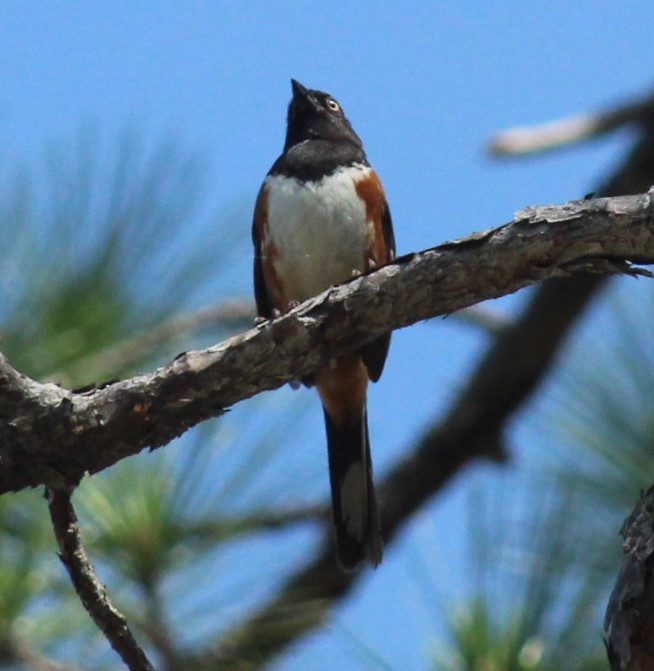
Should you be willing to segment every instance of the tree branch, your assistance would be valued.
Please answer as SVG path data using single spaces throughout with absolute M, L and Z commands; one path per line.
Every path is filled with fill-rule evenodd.
M 61 490 L 48 490 L 48 503 L 55 536 L 59 547 L 59 556 L 69 574 L 74 587 L 83 605 L 98 627 L 103 633 L 113 648 L 119 655 L 130 671 L 154 671 L 145 654 L 133 637 L 124 618 L 112 605 L 104 587 L 99 580 L 82 544 L 76 516 L 72 506 L 70 492 Z
M 431 317 L 447 314 L 485 299 L 499 297 L 547 278 L 581 272 L 648 274 L 628 264 L 630 259 L 641 263 L 654 260 L 654 193 L 637 196 L 571 202 L 563 205 L 526 208 L 511 223 L 401 258 L 392 264 L 327 291 L 277 319 L 243 333 L 207 350 L 185 353 L 158 370 L 83 393 L 74 393 L 50 384 L 40 384 L 18 373 L 0 354 L 0 493 L 43 484 L 59 489 L 76 484 L 86 472 L 95 473 L 140 450 L 162 446 L 198 422 L 221 415 L 227 407 L 263 391 L 270 390 L 316 369 L 322 362 L 357 347 L 382 333 Z
M 607 133 L 627 124 L 649 122 L 654 114 L 654 94 L 650 94 L 645 97 L 622 105 L 595 113 L 584 114 L 533 126 L 512 128 L 501 132 L 491 139 L 488 145 L 488 152 L 497 156 L 516 156 L 532 154 L 551 150 L 588 140 Z
M 604 629 L 604 638 L 611 667 L 615 671 L 645 671 L 654 667 L 654 487 L 651 487 L 641 498 L 634 510 L 626 520 L 621 531 L 624 540 L 623 547 L 624 555 L 618 577 L 607 608 Z

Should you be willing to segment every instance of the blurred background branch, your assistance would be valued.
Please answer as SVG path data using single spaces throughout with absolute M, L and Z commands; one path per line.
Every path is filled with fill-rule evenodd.
M 490 154 L 501 157 L 527 155 L 557 149 L 596 138 L 628 124 L 643 125 L 651 124 L 654 116 L 654 95 L 648 94 L 642 98 L 615 106 L 596 113 L 580 115 L 529 127 L 520 127 L 502 131 L 489 141 L 488 150 Z
M 75 365 L 49 374 L 45 381 L 53 381 L 65 387 L 72 388 L 74 380 L 84 379 L 101 381 L 106 380 L 116 371 L 127 370 L 134 370 L 139 363 L 146 360 L 163 347 L 170 348 L 171 343 L 177 342 L 181 343 L 201 330 L 218 331 L 227 328 L 231 330 L 243 330 L 249 327 L 255 317 L 254 305 L 250 299 L 232 299 L 216 305 L 206 306 L 186 315 L 175 315 L 143 333 L 138 334 L 78 361 Z
M 212 348 L 181 353 L 172 362 L 149 373 L 73 393 L 32 381 L 20 374 L 0 355 L 4 386 L 0 409 L 5 415 L 21 417 L 9 425 L 5 438 L 5 469 L 0 475 L 0 491 L 14 491 L 39 484 L 76 486 L 85 473 L 95 474 L 144 448 L 159 448 L 203 421 L 221 415 L 238 402 L 312 372 L 323 362 L 359 347 L 374 337 L 437 315 L 442 315 L 486 298 L 500 297 L 550 277 L 571 275 L 577 272 L 654 277 L 650 271 L 632 264 L 632 258 L 646 263 L 654 258 L 654 237 L 649 216 L 650 193 L 631 197 L 579 201 L 553 206 L 534 206 L 518 212 L 514 220 L 505 225 L 395 259 L 392 264 L 340 286 L 334 287 L 275 320 L 237 335 Z M 514 342 L 504 367 L 507 371 L 514 361 L 513 376 L 522 383 L 529 375 L 528 357 L 517 358 L 518 344 Z M 503 407 L 496 392 L 494 409 Z M 473 378 L 473 396 L 480 381 Z M 547 342 L 539 349 L 548 352 Z

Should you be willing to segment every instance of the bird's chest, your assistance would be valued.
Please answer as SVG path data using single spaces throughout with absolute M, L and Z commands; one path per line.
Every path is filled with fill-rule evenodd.
M 318 181 L 304 182 L 294 178 L 272 176 L 267 179 L 268 195 L 267 229 L 266 236 L 273 254 L 272 261 L 275 273 L 283 284 L 287 301 L 302 301 L 314 296 L 330 286 L 348 280 L 354 273 L 366 270 L 366 261 L 374 233 L 373 223 L 367 220 L 366 205 L 357 192 L 356 184 L 371 170 L 363 165 L 341 169 Z

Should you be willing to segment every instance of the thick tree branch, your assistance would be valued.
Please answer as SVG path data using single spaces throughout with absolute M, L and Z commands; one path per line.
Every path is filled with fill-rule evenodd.
M 399 328 L 423 319 L 449 313 L 485 299 L 499 297 L 549 277 L 585 272 L 643 274 L 626 261 L 654 261 L 654 194 L 573 202 L 558 206 L 531 207 L 518 213 L 511 223 L 402 258 L 380 270 L 331 289 L 280 318 L 236 336 L 208 350 L 185 353 L 170 364 L 155 371 L 84 393 L 73 393 L 51 384 L 40 384 L 16 372 L 0 354 L 0 493 L 45 483 L 57 489 L 76 484 L 86 472 L 94 473 L 144 448 L 158 448 L 200 421 L 219 415 L 235 403 L 315 370 L 322 362 L 358 346 L 388 330 Z

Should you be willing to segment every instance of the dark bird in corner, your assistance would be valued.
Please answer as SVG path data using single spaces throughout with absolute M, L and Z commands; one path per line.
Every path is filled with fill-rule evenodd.
M 328 93 L 308 89 L 291 79 L 293 96 L 288 109 L 286 137 L 283 152 L 267 174 L 256 201 L 252 234 L 255 249 L 254 282 L 258 315 L 270 319 L 332 286 L 392 261 L 395 256 L 395 245 L 390 213 L 380 180 L 368 163 L 362 144 L 335 98 Z M 309 386 L 315 385 L 322 401 L 326 426 L 333 514 L 338 562 L 346 570 L 353 570 L 365 560 L 376 567 L 382 560 L 383 544 L 373 480 L 367 421 L 366 400 L 368 381 L 376 382 L 381 376 L 390 343 L 390 333 L 375 339 L 356 352 L 330 361 L 303 382 Z

